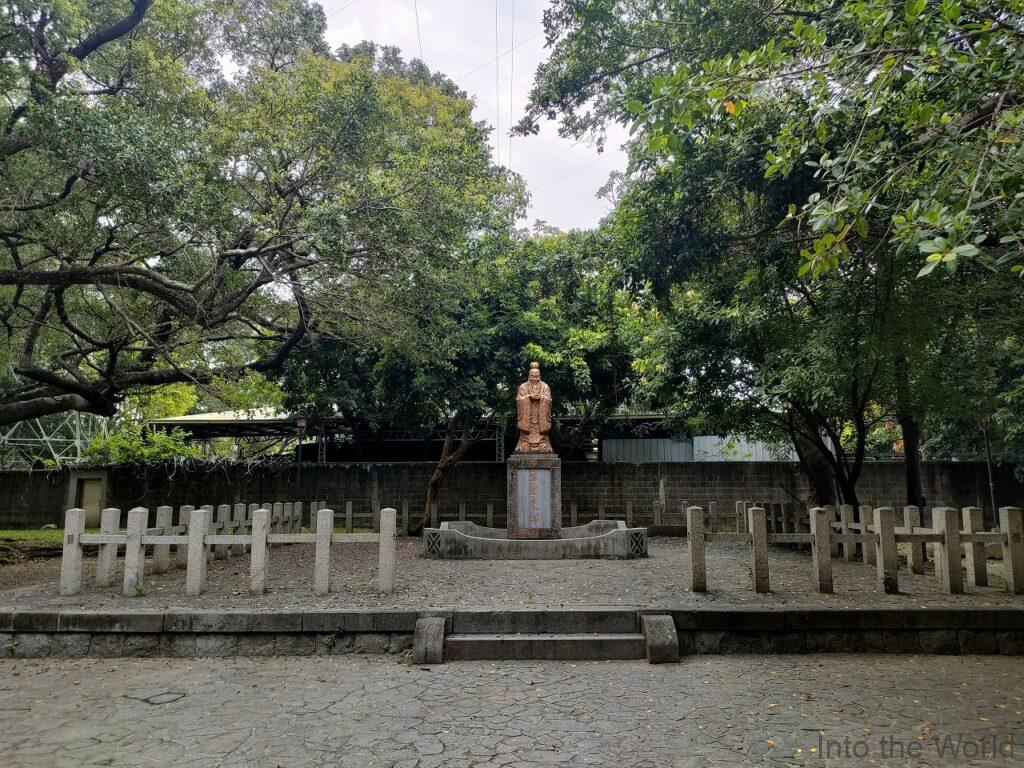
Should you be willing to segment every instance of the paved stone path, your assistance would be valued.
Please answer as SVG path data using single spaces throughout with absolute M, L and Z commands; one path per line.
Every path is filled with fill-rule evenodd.
M 692 657 L 677 665 L 654 667 L 638 662 L 457 663 L 436 667 L 405 666 L 385 657 L 294 658 L 191 660 L 0 661 L 0 764 L 19 768 L 76 768 L 90 765 L 203 767 L 447 767 L 604 766 L 611 768 L 759 765 L 1021 765 L 1024 761 L 1024 659 L 978 657 L 854 656 Z
M 422 558 L 420 540 L 399 539 L 396 593 L 384 599 L 375 593 L 377 547 L 361 544 L 336 547 L 332 559 L 334 594 L 317 598 L 312 593 L 313 547 L 293 544 L 270 550 L 269 594 L 256 598 L 248 596 L 248 556 L 210 562 L 206 594 L 196 599 L 184 595 L 184 570 L 145 577 L 145 596 L 126 598 L 121 595 L 120 576 L 111 590 L 91 587 L 94 558 L 87 559 L 81 595 L 57 597 L 59 560 L 0 567 L 0 609 L 21 608 L 149 609 L 178 608 L 243 609 L 263 611 L 297 608 L 393 607 L 402 608 L 546 605 L 636 606 L 763 605 L 850 607 L 897 606 L 1024 606 L 1024 597 L 1008 595 L 1002 588 L 1001 563 L 990 563 L 990 588 L 967 587 L 967 595 L 943 594 L 933 574 L 914 576 L 902 563 L 899 574 L 902 595 L 884 595 L 877 586 L 875 568 L 833 559 L 836 595 L 820 595 L 814 588 L 811 555 L 779 547 L 769 548 L 772 595 L 756 595 L 750 587 L 747 548 L 731 542 L 712 542 L 707 553 L 709 595 L 689 593 L 688 554 L 684 539 L 658 538 L 650 540 L 650 558 L 639 560 L 509 561 L 441 561 Z

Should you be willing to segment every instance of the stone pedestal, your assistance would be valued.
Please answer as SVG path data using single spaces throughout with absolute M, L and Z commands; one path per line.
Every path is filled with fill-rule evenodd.
M 507 530 L 509 539 L 542 539 L 559 538 L 561 534 L 561 487 L 560 460 L 555 453 L 515 453 L 507 460 Z

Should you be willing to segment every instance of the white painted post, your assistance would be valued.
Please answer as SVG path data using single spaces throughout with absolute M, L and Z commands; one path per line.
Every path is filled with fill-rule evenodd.
M 687 537 L 689 546 L 691 579 L 691 590 L 696 593 L 707 592 L 704 511 L 700 506 L 692 506 L 687 509 Z
M 316 524 L 315 533 L 316 537 L 315 550 L 314 579 L 314 595 L 328 595 L 331 589 L 330 566 L 331 544 L 331 537 L 333 533 L 334 521 L 334 511 L 329 509 L 319 509 L 316 514 Z
M 844 534 L 853 534 L 853 506 L 845 503 L 840 506 L 840 512 L 841 532 Z M 851 562 L 856 559 L 856 544 L 847 542 L 843 544 L 843 556 L 846 561 Z
M 78 594 L 81 590 L 83 554 L 80 538 L 84 532 L 85 512 L 82 508 L 73 508 L 66 511 L 59 588 L 59 594 L 65 596 Z
M 228 534 L 231 517 L 231 506 L 227 504 L 222 504 L 217 507 L 216 518 L 218 525 L 218 533 L 223 534 Z M 219 544 L 214 546 L 214 555 L 215 559 L 227 559 L 229 555 L 229 545 L 225 544 Z
M 267 537 L 269 533 L 271 511 L 264 506 L 253 511 L 252 526 L 252 540 L 250 556 L 250 586 L 249 591 L 251 595 L 262 595 L 266 593 L 266 588 L 268 561 L 268 554 Z
M 968 543 L 964 548 L 966 570 L 968 583 L 974 586 L 988 586 L 986 551 L 986 545 L 982 543 Z M 962 511 L 963 530 L 968 533 L 984 532 L 983 512 L 980 507 L 965 507 Z
M 833 513 L 827 508 L 816 507 L 810 510 L 810 524 L 812 539 L 812 561 L 817 585 L 820 593 L 832 594 L 834 589 L 831 559 L 831 529 L 830 524 Z
M 866 534 L 875 533 L 871 530 L 871 526 L 873 515 L 873 511 L 870 505 L 860 505 L 861 533 Z M 862 544 L 863 558 L 864 564 L 870 566 L 877 566 L 876 547 L 876 542 L 867 542 Z
M 100 587 L 108 587 L 114 584 L 117 563 L 118 545 L 110 543 L 99 545 L 95 574 L 95 586 Z M 116 508 L 106 508 L 101 511 L 101 520 L 100 529 L 102 534 L 117 534 L 120 526 L 120 510 Z
M 233 531 L 235 535 L 245 535 L 246 531 L 246 505 L 243 503 L 236 503 L 233 508 L 232 518 L 234 529 Z M 233 544 L 230 548 L 230 554 L 233 556 L 241 556 L 244 552 L 246 547 L 242 544 Z
M 877 536 L 876 549 L 876 564 L 878 581 L 885 593 L 895 594 L 899 592 L 898 579 L 898 551 L 895 536 L 895 513 L 892 507 L 882 507 L 874 510 L 874 528 Z
M 908 544 L 908 565 L 913 574 L 923 574 L 926 557 L 926 545 L 922 542 L 913 542 Z M 921 527 L 921 510 L 915 505 L 906 505 L 904 509 L 904 526 L 909 533 L 914 533 L 916 528 Z
M 391 594 L 394 588 L 396 548 L 396 510 L 392 508 L 385 508 L 380 511 L 380 529 L 378 569 L 378 590 L 384 594 Z
M 178 570 L 187 568 L 188 552 L 188 547 L 187 543 L 175 544 L 175 566 Z M 179 535 L 187 535 L 190 516 L 194 508 L 192 505 L 182 505 L 179 510 L 179 521 L 178 525 L 182 530 Z
M 153 548 L 153 560 L 152 567 L 153 573 L 166 573 L 170 567 L 170 544 L 155 544 Z M 155 514 L 155 527 L 160 529 L 160 535 L 171 535 L 171 529 L 173 525 L 173 507 L 164 505 L 157 507 Z
M 943 543 L 937 547 L 938 551 L 936 556 L 937 566 L 941 560 L 943 589 L 952 594 L 960 594 L 964 592 L 961 565 L 961 546 L 959 526 L 960 520 L 956 509 L 947 507 L 933 509 L 933 524 L 937 531 L 944 535 Z
M 748 512 L 751 541 L 751 568 L 752 584 L 756 593 L 768 593 L 770 590 L 768 564 L 766 519 L 765 510 L 760 507 L 751 507 Z
M 1006 537 L 1002 545 L 1004 578 L 1008 591 L 1012 594 L 1024 594 L 1024 518 L 1020 507 L 1004 507 L 999 509 L 1000 521 L 1000 530 Z
M 353 501 L 350 500 L 345 502 L 345 532 L 350 533 L 354 532 L 353 509 Z
M 190 518 L 188 538 L 188 565 L 186 573 L 186 596 L 196 596 L 201 594 L 204 590 L 207 567 L 207 552 L 208 548 L 205 542 L 211 523 L 212 510 L 206 505 L 192 512 Z
M 123 593 L 126 597 L 138 595 L 143 585 L 144 567 L 144 548 L 141 540 L 147 525 L 148 517 L 148 509 L 137 507 L 129 511 L 127 517 L 126 539 L 124 563 Z

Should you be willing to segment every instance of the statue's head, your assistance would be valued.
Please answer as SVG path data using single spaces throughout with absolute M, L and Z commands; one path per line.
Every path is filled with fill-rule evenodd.
M 539 362 L 533 361 L 535 362 L 531 362 L 530 367 L 528 378 L 531 382 L 537 382 L 541 380 L 540 368 L 539 367 Z

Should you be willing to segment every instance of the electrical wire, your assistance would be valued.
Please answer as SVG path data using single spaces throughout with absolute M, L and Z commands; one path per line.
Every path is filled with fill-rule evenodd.
M 418 12 L 418 4 L 417 0 L 413 0 L 414 9 L 416 24 L 417 36 L 419 51 L 419 56 L 422 61 L 423 59 L 423 50 L 419 17 Z
M 495 146 L 498 164 L 501 164 L 501 126 L 500 70 L 499 35 L 499 0 L 494 0 L 495 38 L 495 47 L 496 55 L 494 59 L 495 65 L 495 84 L 496 88 L 495 92 L 496 114 L 495 139 Z
M 510 129 L 508 140 L 508 149 L 507 164 L 511 169 L 512 163 L 512 154 L 513 132 L 510 128 L 514 123 L 514 43 L 515 21 L 515 0 L 510 0 L 511 4 L 511 16 L 509 38 L 510 43 L 513 47 L 509 49 L 509 120 Z

